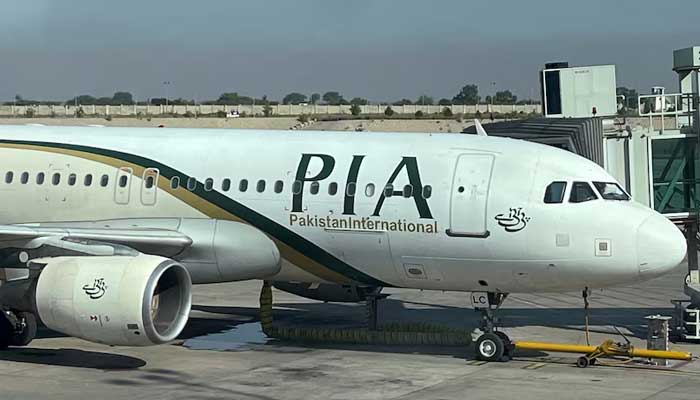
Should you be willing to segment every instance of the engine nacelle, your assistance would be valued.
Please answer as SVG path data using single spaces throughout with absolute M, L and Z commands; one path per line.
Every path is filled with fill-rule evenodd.
M 35 298 L 36 308 L 39 317 L 47 327 L 65 334 L 91 341 L 111 345 L 140 346 L 160 344 L 173 340 L 179 335 L 187 322 L 191 306 L 191 281 L 187 269 L 175 261 L 158 256 L 140 254 L 136 256 L 57 257 L 33 260 L 32 263 L 45 264 L 36 284 Z
M 358 302 L 365 301 L 368 295 L 376 295 L 380 293 L 383 287 L 367 287 L 352 285 L 343 285 L 326 283 L 316 284 L 297 282 L 274 282 L 273 285 L 277 289 L 303 297 L 311 299 L 329 302 Z

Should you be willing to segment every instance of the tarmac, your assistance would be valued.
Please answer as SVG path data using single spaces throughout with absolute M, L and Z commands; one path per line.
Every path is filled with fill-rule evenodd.
M 487 363 L 474 360 L 471 348 L 451 347 L 344 345 L 282 342 L 265 338 L 260 331 L 257 310 L 261 281 L 195 286 L 192 317 L 181 337 L 172 344 L 140 348 L 112 347 L 94 344 L 42 329 L 38 338 L 27 347 L 0 352 L 0 399 L 260 399 L 510 399 L 665 399 L 691 399 L 700 396 L 700 362 L 674 362 L 670 367 L 654 367 L 640 361 L 626 364 L 597 365 L 584 369 L 575 367 L 576 354 L 517 353 L 511 362 Z M 612 326 L 618 327 L 635 345 L 644 346 L 646 334 L 645 316 L 653 314 L 672 315 L 671 299 L 683 298 L 682 285 L 687 266 L 681 265 L 674 273 L 639 285 L 594 291 L 590 299 L 591 341 L 597 344 L 607 337 L 622 341 Z M 500 313 L 503 329 L 514 340 L 543 341 L 585 344 L 583 301 L 578 293 L 510 295 Z M 480 316 L 469 307 L 469 293 L 462 293 L 391 289 L 389 298 L 381 301 L 379 312 L 380 323 L 425 323 L 471 329 L 477 327 Z M 363 325 L 366 311 L 362 304 L 321 303 L 274 290 L 275 323 L 285 325 L 354 327 Z M 672 348 L 700 354 L 700 344 L 675 343 Z

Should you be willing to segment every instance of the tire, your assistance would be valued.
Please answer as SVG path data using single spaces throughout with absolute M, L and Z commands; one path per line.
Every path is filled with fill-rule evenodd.
M 4 350 L 10 345 L 13 329 L 12 325 L 5 314 L 4 310 L 0 310 L 0 350 Z
M 505 344 L 502 338 L 498 335 L 494 333 L 485 333 L 478 338 L 475 345 L 476 357 L 479 360 L 492 362 L 501 361 L 504 355 L 505 348 Z
M 509 361 L 513 358 L 515 348 L 512 342 L 508 336 L 504 332 L 500 331 L 493 332 L 502 339 L 504 344 L 504 354 L 501 361 Z
M 20 320 L 24 321 L 24 327 L 22 331 L 13 335 L 10 339 L 10 346 L 26 346 L 36 337 L 37 331 L 37 321 L 35 316 L 31 313 L 22 312 L 18 314 Z
M 589 359 L 584 356 L 582 356 L 578 358 L 576 362 L 576 366 L 580 368 L 585 368 L 589 366 L 590 364 L 590 363 Z

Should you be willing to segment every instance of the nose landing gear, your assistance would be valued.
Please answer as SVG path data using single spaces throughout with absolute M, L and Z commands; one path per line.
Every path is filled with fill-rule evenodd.
M 503 293 L 487 292 L 487 303 L 474 308 L 482 314 L 481 329 L 484 333 L 478 338 L 475 344 L 476 358 L 483 361 L 507 361 L 511 359 L 514 351 L 514 346 L 511 340 L 504 332 L 495 330 L 499 321 L 495 314 L 507 297 L 508 293 Z

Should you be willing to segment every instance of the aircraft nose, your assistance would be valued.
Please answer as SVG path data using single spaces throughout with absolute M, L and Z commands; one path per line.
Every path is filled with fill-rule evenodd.
M 654 214 L 649 217 L 639 226 L 637 234 L 637 251 L 640 274 L 645 278 L 649 278 L 665 274 L 679 265 L 685 257 L 687 249 L 686 241 L 683 234 L 671 221 L 659 214 Z

